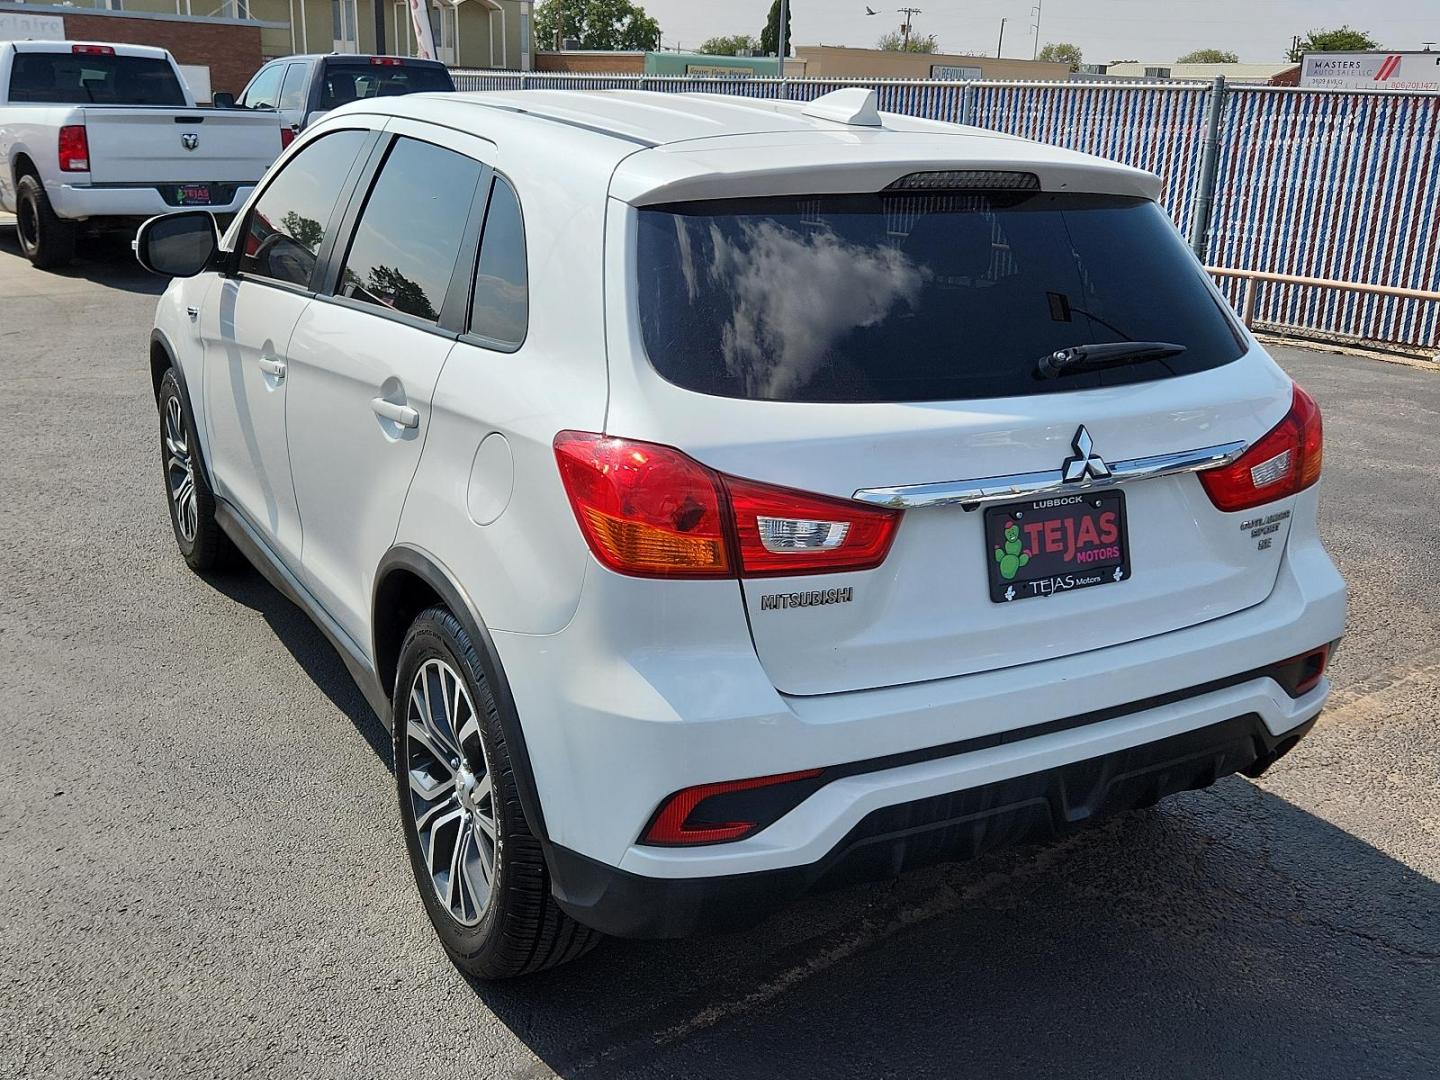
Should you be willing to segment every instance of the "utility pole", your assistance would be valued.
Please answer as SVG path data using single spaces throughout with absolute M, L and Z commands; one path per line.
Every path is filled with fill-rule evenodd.
M 1034 33 L 1034 47 L 1032 55 L 1032 60 L 1038 58 L 1040 34 L 1043 11 L 1043 0 L 1036 0 L 1036 4 L 1031 9 L 1031 13 L 1035 20 L 1032 24 L 1032 29 Z
M 779 21 L 777 36 L 777 49 L 780 61 L 780 77 L 784 76 L 786 60 L 789 46 L 788 35 L 789 5 L 788 0 L 780 0 Z
M 1003 41 L 1007 19 L 1002 17 L 1000 23 L 999 40 L 997 44 L 997 48 L 996 59 L 1001 58 L 1003 50 Z
M 555 0 L 556 14 L 556 26 L 554 48 L 557 53 L 563 50 L 564 24 L 564 7 L 563 0 Z
M 913 15 L 924 13 L 922 10 L 914 7 L 903 7 L 897 11 L 905 16 L 905 21 L 902 23 L 901 30 L 903 41 L 903 50 L 907 52 L 909 51 L 910 36 L 912 31 L 911 22 Z

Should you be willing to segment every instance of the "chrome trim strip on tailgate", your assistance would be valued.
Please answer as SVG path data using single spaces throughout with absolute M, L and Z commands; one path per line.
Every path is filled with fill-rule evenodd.
M 858 501 L 899 509 L 960 505 L 969 509 L 984 503 L 1015 500 L 1107 487 L 1153 478 L 1197 472 L 1227 465 L 1241 456 L 1249 444 L 1243 442 L 1234 442 L 1203 448 L 1109 463 L 1110 475 L 1106 478 L 1066 482 L 1062 469 L 976 479 L 856 490 L 852 498 Z

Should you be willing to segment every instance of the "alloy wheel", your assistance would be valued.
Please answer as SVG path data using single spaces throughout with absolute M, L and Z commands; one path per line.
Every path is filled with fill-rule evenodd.
M 405 719 L 410 806 L 423 859 L 437 898 L 457 922 L 468 927 L 478 924 L 489 903 L 494 884 L 499 840 L 492 776 L 480 733 L 479 719 L 463 679 L 442 659 L 431 659 L 423 663 L 411 684 Z
M 174 505 L 177 527 L 186 544 L 195 541 L 198 527 L 198 505 L 195 484 L 193 458 L 188 447 L 188 438 L 178 397 L 172 395 L 166 399 L 164 417 L 164 441 L 166 453 L 166 472 L 170 496 Z

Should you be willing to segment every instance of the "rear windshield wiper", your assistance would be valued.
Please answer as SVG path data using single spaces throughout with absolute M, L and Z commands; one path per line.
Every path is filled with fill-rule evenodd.
M 1126 341 L 1111 343 L 1080 345 L 1058 350 L 1039 359 L 1036 364 L 1036 376 L 1045 379 L 1168 358 L 1179 355 L 1187 351 L 1185 346 L 1171 343 L 1151 341 Z

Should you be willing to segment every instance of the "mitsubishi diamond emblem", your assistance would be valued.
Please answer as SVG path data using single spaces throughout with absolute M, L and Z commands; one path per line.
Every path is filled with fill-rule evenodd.
M 181 133 L 181 140 L 183 148 L 188 151 L 194 151 L 198 149 L 199 138 L 198 133 L 189 132 Z
M 1071 443 L 1076 455 L 1065 460 L 1063 467 L 1063 480 L 1067 483 L 1080 482 L 1090 477 L 1097 480 L 1109 478 L 1111 474 L 1109 467 L 1101 456 L 1093 452 L 1093 441 L 1085 426 L 1080 425 Z

